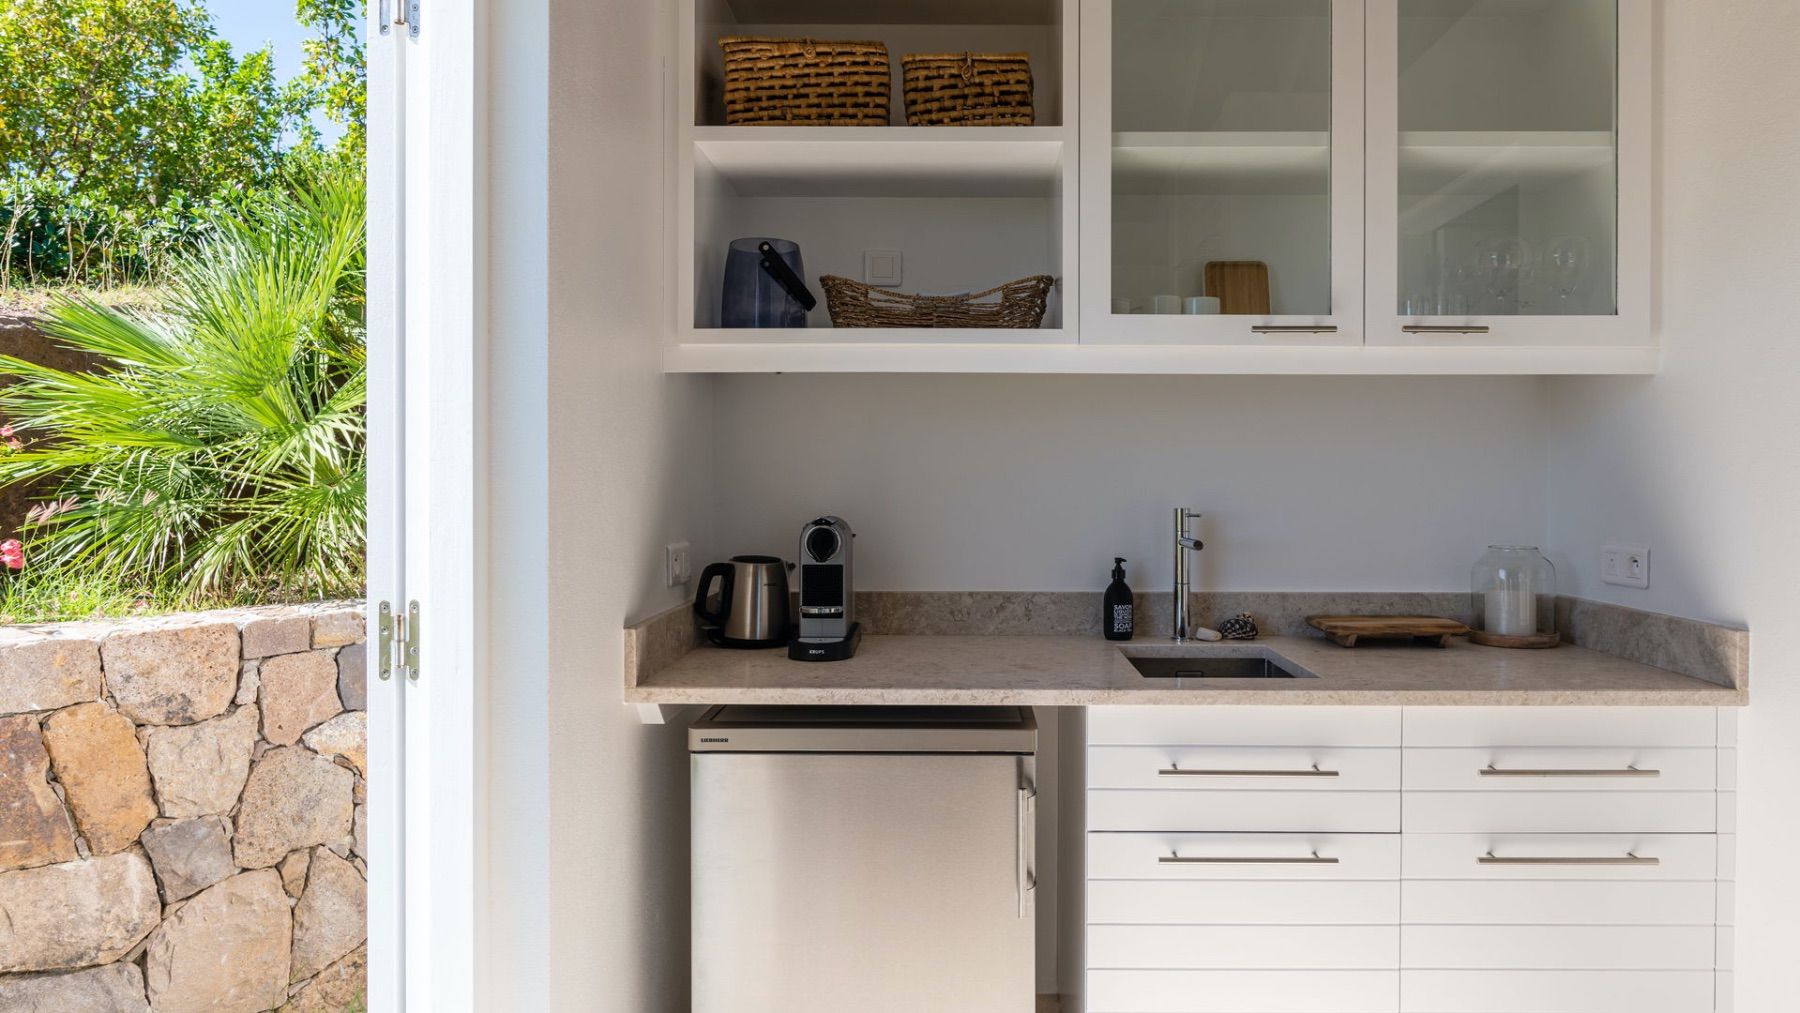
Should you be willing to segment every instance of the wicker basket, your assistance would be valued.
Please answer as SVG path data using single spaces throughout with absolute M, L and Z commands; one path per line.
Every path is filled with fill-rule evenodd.
M 951 328 L 997 328 L 1036 329 L 1041 325 L 1054 279 L 1047 275 L 1031 276 L 979 292 L 948 296 L 905 295 L 838 276 L 826 275 L 819 278 L 826 295 L 830 316 L 834 327 Z
M 887 50 L 881 42 L 833 41 L 726 35 L 718 40 L 724 56 L 726 123 L 733 124 L 820 125 L 888 125 L 890 103 L 890 68 Z
M 908 125 L 1030 125 L 1034 124 L 1033 83 L 1028 54 L 953 53 L 949 54 L 910 54 L 903 57 L 903 81 L 906 114 Z

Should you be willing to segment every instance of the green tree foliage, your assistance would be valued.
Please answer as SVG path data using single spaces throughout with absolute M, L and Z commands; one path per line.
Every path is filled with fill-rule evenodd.
M 179 584 L 208 592 L 264 587 L 277 594 L 353 592 L 362 582 L 365 520 L 364 221 L 362 176 L 340 168 L 332 176 L 261 194 L 232 214 L 211 214 L 198 247 L 173 265 L 166 311 L 154 314 L 106 308 L 90 299 L 62 298 L 43 324 L 53 337 L 104 362 L 95 373 L 70 373 L 0 356 L 0 373 L 16 380 L 0 390 L 0 407 L 15 445 L 0 460 L 0 484 L 31 480 L 54 489 L 54 500 L 27 520 L 26 567 Z
M 366 64 L 362 38 L 362 6 L 359 0 L 295 0 L 299 23 L 313 30 L 315 36 L 303 42 L 303 71 L 300 81 L 308 106 L 319 110 L 344 131 L 334 152 L 360 167 L 364 159 L 366 144 Z

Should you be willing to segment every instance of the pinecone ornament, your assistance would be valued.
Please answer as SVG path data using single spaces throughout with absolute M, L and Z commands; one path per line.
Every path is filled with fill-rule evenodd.
M 1242 612 L 1227 620 L 1218 628 L 1224 639 L 1231 640 L 1247 640 L 1254 639 L 1259 635 L 1259 631 L 1250 613 Z

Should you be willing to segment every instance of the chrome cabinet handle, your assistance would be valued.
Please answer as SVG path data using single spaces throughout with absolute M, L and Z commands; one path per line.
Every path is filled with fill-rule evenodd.
M 1336 770 L 1324 770 L 1315 765 L 1307 769 L 1185 769 L 1172 765 L 1159 770 L 1157 776 L 1236 777 L 1282 777 L 1313 778 L 1317 777 L 1334 778 L 1340 776 L 1340 772 Z
M 1335 325 L 1253 325 L 1251 329 L 1253 333 L 1262 334 L 1292 334 L 1315 333 L 1336 333 L 1339 328 Z
M 1485 334 L 1490 332 L 1490 327 L 1486 325 L 1403 325 L 1403 332 L 1411 334 Z
M 1017 918 L 1031 917 L 1034 909 L 1033 900 L 1036 887 L 1035 869 L 1036 861 L 1035 832 L 1035 813 L 1036 793 L 1034 788 L 1024 787 L 1018 789 L 1017 808 L 1018 818 L 1017 892 L 1018 900 Z
M 1652 856 L 1640 856 L 1630 852 L 1623 856 L 1601 856 L 1567 857 L 1533 856 L 1500 857 L 1490 852 L 1477 858 L 1477 863 L 1481 865 L 1526 866 L 1615 866 L 1652 867 L 1660 865 L 1660 860 Z
M 1158 857 L 1159 864 L 1198 865 L 1336 865 L 1341 861 L 1336 857 L 1322 856 L 1314 852 L 1308 856 L 1284 856 L 1252 857 L 1248 856 L 1204 857 L 1200 856 L 1190 857 L 1174 854 Z
M 1498 768 L 1490 764 L 1477 772 L 1484 777 L 1594 778 L 1656 778 L 1661 776 L 1660 769 L 1639 767 L 1632 765 L 1621 768 L 1586 769 L 1550 768 L 1542 769 Z

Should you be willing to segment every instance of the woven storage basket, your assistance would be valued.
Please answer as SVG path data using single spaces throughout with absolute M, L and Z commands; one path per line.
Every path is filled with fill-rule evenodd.
M 1034 124 L 1033 83 L 1028 54 L 953 53 L 949 54 L 909 54 L 902 58 L 905 107 L 908 125 L 1030 125 Z
M 890 104 L 890 66 L 886 46 L 879 42 L 834 41 L 726 35 L 718 40 L 724 56 L 726 120 L 728 124 L 836 125 L 888 125 Z
M 830 317 L 835 327 L 954 328 L 1003 328 L 1034 329 L 1040 327 L 1054 279 L 1047 275 L 1031 276 L 979 292 L 948 296 L 905 295 L 838 276 L 826 275 L 819 278 L 828 302 Z

